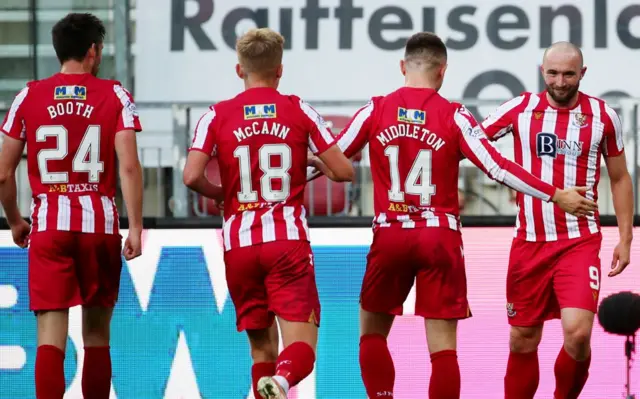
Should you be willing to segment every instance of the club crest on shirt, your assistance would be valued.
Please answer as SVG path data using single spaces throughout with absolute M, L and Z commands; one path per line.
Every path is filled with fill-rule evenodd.
M 583 128 L 587 126 L 588 126 L 587 119 L 587 115 L 580 113 L 576 113 L 575 115 L 574 113 L 573 123 L 576 127 Z
M 244 105 L 244 120 L 263 119 L 277 118 L 276 104 L 257 104 L 253 105 Z
M 68 86 L 59 86 L 55 87 L 54 92 L 54 100 L 86 100 L 87 96 L 87 91 L 85 86 L 79 86 L 72 85 Z
M 397 121 L 414 124 L 424 125 L 426 121 L 426 115 L 425 111 L 421 110 L 413 109 L 409 109 L 398 107 L 397 117 Z
M 543 116 L 543 112 L 534 112 L 534 118 L 537 120 L 541 119 Z

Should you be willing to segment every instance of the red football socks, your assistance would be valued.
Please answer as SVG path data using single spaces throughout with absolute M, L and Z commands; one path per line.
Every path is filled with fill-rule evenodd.
M 359 359 L 362 378 L 367 394 L 369 398 L 392 398 L 395 379 L 395 370 L 393 360 L 389 351 L 385 337 L 378 334 L 369 334 L 361 336 L 360 345 Z
M 82 389 L 84 398 L 108 399 L 110 394 L 111 384 L 112 370 L 110 354 L 110 346 L 104 347 L 85 347 L 82 380 Z
M 257 399 L 261 398 L 261 397 L 257 390 L 257 384 L 260 378 L 275 375 L 276 369 L 276 364 L 273 362 L 262 362 L 253 364 L 251 371 L 252 375 L 252 385 L 254 396 Z
M 527 353 L 522 353 L 510 352 L 507 367 L 506 375 L 504 380 L 505 392 L 505 399 L 533 399 L 539 384 L 539 364 L 537 351 Z
M 62 399 L 65 393 L 64 362 L 65 355 L 62 350 L 52 345 L 40 345 L 37 349 L 35 368 L 35 377 L 36 399 Z
M 563 347 L 560 352 L 557 358 L 554 369 L 556 378 L 556 382 L 555 399 L 577 399 L 587 381 L 591 357 L 590 355 L 585 361 L 577 361 L 570 356 Z
M 288 388 L 292 388 L 309 375 L 313 370 L 315 359 L 315 354 L 311 346 L 306 343 L 298 341 L 293 343 L 285 348 L 280 354 L 277 359 L 275 375 L 283 377 L 289 384 Z
M 460 399 L 460 394 L 461 384 L 460 371 L 457 358 L 457 352 L 454 350 L 444 350 L 431 354 L 432 373 L 431 374 L 429 389 L 429 399 Z

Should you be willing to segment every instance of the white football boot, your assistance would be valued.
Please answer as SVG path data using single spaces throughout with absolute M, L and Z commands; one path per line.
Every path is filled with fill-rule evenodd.
M 263 377 L 258 381 L 257 388 L 259 393 L 263 399 L 287 399 L 287 395 L 285 391 L 276 380 L 272 377 Z

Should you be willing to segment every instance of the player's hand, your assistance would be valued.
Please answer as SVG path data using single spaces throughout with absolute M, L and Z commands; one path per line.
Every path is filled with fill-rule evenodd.
M 615 248 L 613 253 L 613 257 L 611 265 L 611 270 L 608 275 L 610 277 L 616 276 L 624 271 L 626 267 L 630 264 L 630 254 L 631 242 L 626 242 L 620 241 Z
M 308 151 L 307 154 L 307 166 L 317 167 L 316 166 L 316 165 L 318 161 L 319 160 L 317 156 L 316 156 L 310 151 Z
M 224 201 L 222 200 L 223 201 L 214 200 L 214 204 L 218 210 L 222 213 L 224 212 Z
M 578 217 L 593 215 L 598 207 L 597 203 L 586 198 L 584 196 L 588 189 L 587 187 L 572 187 L 564 190 L 557 189 L 552 199 L 553 202 L 555 203 L 564 211 Z
M 30 224 L 23 219 L 20 219 L 18 223 L 11 226 L 12 237 L 15 244 L 21 248 L 27 248 L 29 243 L 29 237 L 31 228 Z
M 142 230 L 130 230 L 123 249 L 123 255 L 127 261 L 134 259 L 140 256 L 142 251 L 141 244 L 141 238 Z

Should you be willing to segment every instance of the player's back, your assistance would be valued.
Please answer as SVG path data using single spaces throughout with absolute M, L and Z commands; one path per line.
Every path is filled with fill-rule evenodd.
M 304 192 L 306 181 L 307 154 L 309 149 L 315 152 L 325 150 L 333 139 L 323 120 L 312 108 L 295 96 L 282 95 L 274 88 L 254 88 L 247 90 L 230 100 L 216 104 L 209 113 L 204 116 L 199 125 L 205 126 L 204 119 L 213 118 L 217 156 L 219 160 L 225 203 L 224 211 L 225 215 L 224 237 L 226 249 L 279 240 L 308 240 L 308 235 L 304 202 Z M 196 131 L 196 138 L 206 136 Z
M 27 143 L 28 173 L 33 196 L 32 215 L 34 231 L 56 230 L 95 233 L 118 234 L 118 215 L 115 202 L 117 175 L 117 166 L 114 141 L 117 131 L 128 129 L 141 130 L 130 94 L 117 82 L 100 79 L 90 74 L 66 74 L 58 73 L 47 79 L 32 82 L 18 95 L 24 98 L 18 106 L 24 110 L 23 138 Z
M 404 87 L 386 96 L 374 98 L 368 106 L 372 109 L 372 125 L 370 129 L 369 146 L 374 186 L 374 205 L 377 225 L 402 223 L 403 227 L 440 226 L 457 230 L 459 210 L 457 199 L 457 184 L 460 158 L 460 128 L 472 127 L 469 121 L 459 115 L 460 106 L 451 103 L 439 95 L 435 90 Z

